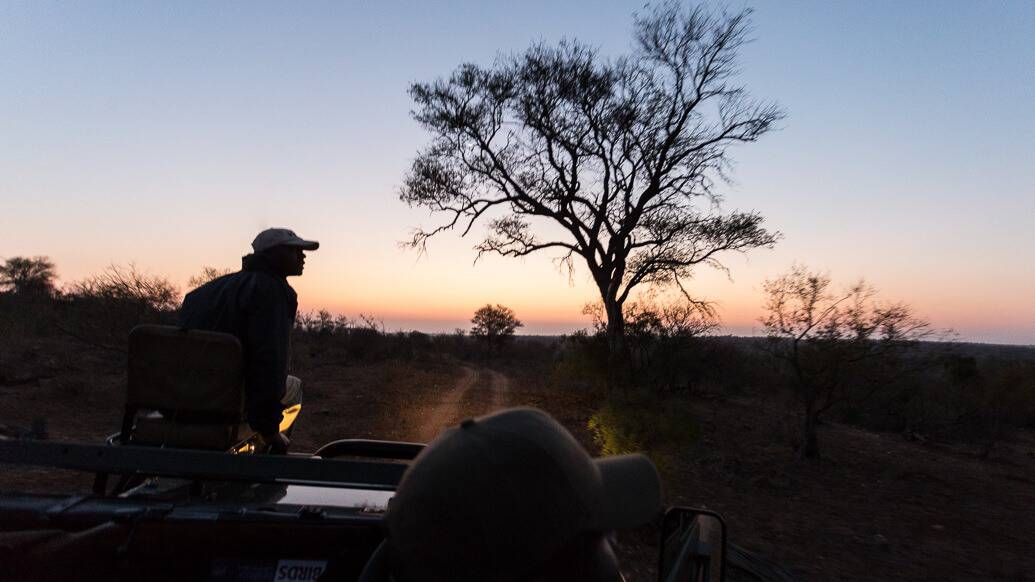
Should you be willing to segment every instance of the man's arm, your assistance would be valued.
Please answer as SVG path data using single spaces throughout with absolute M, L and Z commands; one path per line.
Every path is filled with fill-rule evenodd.
M 282 290 L 275 280 L 257 274 L 245 308 L 245 328 L 244 332 L 246 405 L 248 421 L 253 430 L 261 434 L 269 441 L 279 433 L 279 425 L 282 419 L 282 399 L 284 395 L 287 370 L 287 354 L 290 329 L 286 304 Z

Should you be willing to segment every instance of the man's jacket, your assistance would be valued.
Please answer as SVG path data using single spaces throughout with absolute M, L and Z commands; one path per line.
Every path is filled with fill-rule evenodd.
M 240 340 L 244 350 L 246 406 L 247 419 L 252 429 L 265 434 L 277 431 L 282 417 L 281 401 L 284 395 L 288 364 L 290 335 L 297 311 L 297 295 L 283 276 L 275 272 L 262 256 L 253 254 L 243 257 L 241 271 L 220 277 L 186 294 L 180 313 L 180 325 L 185 328 L 215 331 L 233 334 Z

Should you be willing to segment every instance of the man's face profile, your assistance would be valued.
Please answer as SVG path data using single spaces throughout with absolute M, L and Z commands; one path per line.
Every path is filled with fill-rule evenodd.
M 286 277 L 291 276 L 298 276 L 303 273 L 305 260 L 305 252 L 300 246 L 281 245 L 269 249 L 266 254 L 272 264 L 280 273 Z

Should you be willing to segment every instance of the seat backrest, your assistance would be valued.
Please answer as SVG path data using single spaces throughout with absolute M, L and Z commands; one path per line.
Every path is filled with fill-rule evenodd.
M 237 338 L 229 334 L 197 330 L 186 330 L 173 326 L 151 325 L 138 325 L 129 334 L 127 409 L 148 409 L 240 417 L 243 409 L 243 350 Z

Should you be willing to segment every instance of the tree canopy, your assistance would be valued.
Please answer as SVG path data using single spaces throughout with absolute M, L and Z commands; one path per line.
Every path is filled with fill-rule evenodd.
M 454 228 L 466 236 L 478 222 L 486 223 L 487 233 L 476 247 L 479 256 L 486 253 L 515 257 L 553 250 L 570 270 L 576 261 L 586 265 L 604 304 L 612 350 L 623 343 L 622 306 L 640 284 L 676 285 L 690 298 L 684 283 L 698 264 L 722 268 L 720 254 L 773 245 L 779 235 L 764 229 L 758 212 L 720 212 L 716 183 L 726 179 L 731 166 L 729 147 L 757 140 L 784 116 L 776 105 L 753 100 L 736 81 L 738 49 L 746 42 L 750 10 L 731 15 L 666 3 L 635 18 L 635 50 L 620 58 L 606 59 L 588 45 L 565 41 L 555 46 L 536 44 L 521 55 L 499 57 L 491 67 L 463 64 L 448 78 L 411 86 L 415 119 L 433 135 L 431 143 L 417 155 L 401 189 L 401 200 L 446 216 L 440 225 L 416 230 L 409 244 L 423 249 L 429 237 Z
M 56 278 L 55 264 L 47 257 L 37 256 L 35 257 L 12 257 L 5 260 L 3 265 L 0 265 L 0 288 L 5 289 L 20 295 L 49 296 L 53 294 L 55 290 L 54 282 Z
M 514 311 L 508 307 L 498 304 L 494 306 L 487 304 L 476 311 L 471 321 L 472 325 L 471 335 L 486 342 L 490 351 L 497 347 L 503 342 L 511 338 L 518 327 L 523 327 L 523 323 L 517 319 Z

